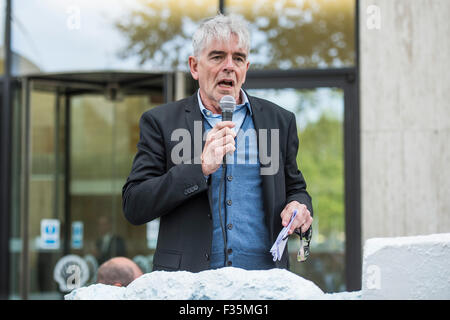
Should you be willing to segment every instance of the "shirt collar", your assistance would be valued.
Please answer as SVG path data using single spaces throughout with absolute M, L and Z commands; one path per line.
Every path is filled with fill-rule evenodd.
M 234 111 L 236 111 L 244 107 L 245 106 L 247 107 L 250 115 L 252 115 L 252 110 L 247 96 L 242 87 L 240 91 L 243 102 L 243 103 L 239 105 L 236 105 L 236 107 Z M 221 117 L 221 115 L 213 114 L 212 112 L 205 108 L 202 102 L 199 91 L 198 89 L 197 94 L 200 110 L 203 115 L 207 117 Z

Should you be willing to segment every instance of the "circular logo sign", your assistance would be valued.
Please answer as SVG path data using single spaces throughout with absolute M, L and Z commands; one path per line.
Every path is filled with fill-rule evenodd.
M 82 286 L 86 283 L 89 278 L 89 268 L 87 262 L 77 255 L 68 255 L 63 257 L 59 260 L 55 266 L 54 271 L 54 279 L 59 285 L 60 291 L 65 292 L 69 292 Z
M 97 274 L 98 264 L 97 260 L 93 255 L 89 254 L 88 254 L 84 256 L 83 259 L 87 264 L 89 269 L 89 274 L 90 276 L 88 281 L 90 282 L 88 283 L 92 283 L 96 282 L 97 278 Z

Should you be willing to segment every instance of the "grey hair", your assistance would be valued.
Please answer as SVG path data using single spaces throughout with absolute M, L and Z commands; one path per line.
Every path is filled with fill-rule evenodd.
M 193 48 L 195 57 L 199 58 L 203 50 L 209 45 L 211 41 L 216 40 L 229 41 L 232 34 L 236 34 L 239 40 L 238 45 L 249 53 L 250 49 L 250 34 L 248 30 L 248 26 L 245 20 L 239 16 L 231 14 L 226 16 L 222 14 L 217 15 L 217 16 L 203 20 L 199 27 L 194 34 L 192 41 Z

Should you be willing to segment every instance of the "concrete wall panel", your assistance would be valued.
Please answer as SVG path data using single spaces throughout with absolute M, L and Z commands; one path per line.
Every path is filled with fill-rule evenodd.
M 362 227 L 363 241 L 371 237 L 404 236 L 445 232 L 450 232 L 450 135 L 450 58 L 449 23 L 450 0 L 360 0 L 360 75 L 362 199 Z M 379 24 L 373 24 L 376 13 L 378 9 Z

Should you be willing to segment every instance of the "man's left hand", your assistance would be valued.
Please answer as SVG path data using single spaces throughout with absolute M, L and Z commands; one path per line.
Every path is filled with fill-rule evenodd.
M 311 216 L 310 212 L 307 208 L 306 205 L 302 204 L 297 201 L 293 201 L 288 203 L 281 213 L 282 224 L 284 228 L 288 225 L 291 218 L 293 214 L 294 210 L 297 210 L 297 214 L 288 232 L 289 236 L 293 233 L 295 229 L 300 228 L 302 233 L 304 233 L 308 230 L 312 223 L 313 219 Z

